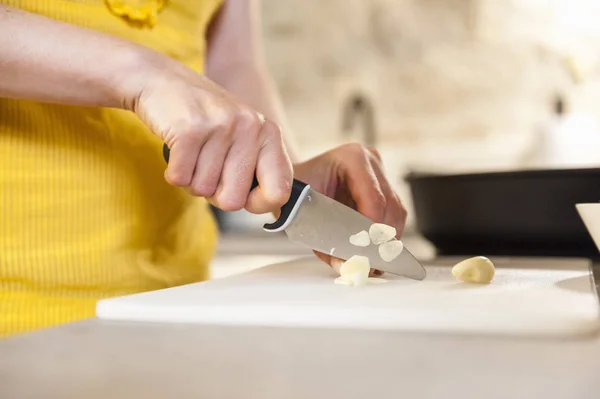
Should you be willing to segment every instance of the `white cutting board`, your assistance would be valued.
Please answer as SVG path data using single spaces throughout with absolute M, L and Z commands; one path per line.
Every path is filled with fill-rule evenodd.
M 205 282 L 100 301 L 97 305 L 97 316 L 102 319 L 115 320 L 232 325 L 375 329 L 424 332 L 461 333 L 566 337 L 592 334 L 600 329 L 599 308 L 589 262 L 583 261 L 561 262 L 557 264 L 534 262 L 502 265 L 498 261 L 495 279 L 488 286 L 458 282 L 452 277 L 448 266 L 425 265 L 428 275 L 424 281 L 416 281 L 399 277 L 389 277 L 389 283 L 358 287 L 332 284 L 336 273 L 319 261 L 309 258 L 264 267 L 245 273 Z

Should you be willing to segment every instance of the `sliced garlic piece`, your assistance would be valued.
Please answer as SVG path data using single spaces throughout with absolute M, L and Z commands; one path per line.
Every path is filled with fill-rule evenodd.
M 358 255 L 354 255 L 343 263 L 340 268 L 340 275 L 343 277 L 357 272 L 364 273 L 368 276 L 370 269 L 370 263 L 368 258 L 364 256 Z
M 334 280 L 334 284 L 348 285 L 357 287 L 369 284 L 379 284 L 387 282 L 387 280 L 380 278 L 369 278 L 370 268 L 370 263 L 368 258 L 364 256 L 355 255 L 343 263 L 340 269 L 340 276 Z
M 343 277 L 339 277 L 334 280 L 334 284 L 347 285 L 351 285 L 352 283 L 352 282 L 348 280 Z
M 387 280 L 382 278 L 378 278 L 370 277 L 367 282 L 369 284 L 379 284 L 386 283 L 389 281 Z
M 367 231 L 364 230 L 349 237 L 349 242 L 353 245 L 362 247 L 366 247 L 370 245 L 371 241 L 369 234 Z
M 357 286 L 362 286 L 368 284 L 376 284 L 374 285 L 386 283 L 389 281 L 382 278 L 376 278 L 370 277 L 365 280 L 364 281 L 363 274 L 355 273 L 351 275 L 344 277 L 339 277 L 334 280 L 334 284 L 342 285 Z
M 339 284 L 343 284 L 355 286 L 362 286 L 366 284 L 369 278 L 370 266 L 369 260 L 366 256 L 355 255 L 343 263 L 340 268 L 340 277 L 335 280 L 334 283 Z
M 378 247 L 378 251 L 381 258 L 386 262 L 390 262 L 396 258 L 402 251 L 404 247 L 402 242 L 398 240 L 392 240 L 382 244 Z
M 452 275 L 458 279 L 467 282 L 485 284 L 490 283 L 495 274 L 494 264 L 487 258 L 482 256 L 478 256 L 464 260 L 455 265 L 452 269 Z
M 391 240 L 396 237 L 396 230 L 394 227 L 379 223 L 371 224 L 369 231 L 369 235 L 373 244 L 378 245 L 382 244 Z
M 356 287 L 361 286 L 363 286 L 367 284 L 369 278 L 368 276 L 368 272 L 365 274 L 361 272 L 357 272 L 348 277 L 351 282 L 352 280 L 352 285 Z

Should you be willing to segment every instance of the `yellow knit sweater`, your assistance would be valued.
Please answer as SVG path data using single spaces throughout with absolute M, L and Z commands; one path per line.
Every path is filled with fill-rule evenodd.
M 217 228 L 205 200 L 190 197 L 182 190 L 168 185 L 164 180 L 165 163 L 161 154 L 162 143 L 132 113 L 113 109 L 73 107 L 0 99 L 0 337 L 94 316 L 95 303 L 101 298 L 162 288 L 202 280 L 208 278 L 208 265 L 216 246 Z M 0 3 L 128 39 L 166 54 L 197 70 L 202 71 L 205 48 L 203 33 L 220 4 L 219 0 L 1 0 Z

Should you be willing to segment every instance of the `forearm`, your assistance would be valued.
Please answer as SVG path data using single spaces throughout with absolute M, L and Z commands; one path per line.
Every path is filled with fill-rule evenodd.
M 15 9 L 0 5 L 0 97 L 23 99 L 72 105 L 116 107 L 126 107 L 123 81 L 130 71 L 134 71 L 145 50 L 140 46 L 114 37 Z
M 259 66 L 247 65 L 233 65 L 215 72 L 209 68 L 207 72 L 208 77 L 236 96 L 245 103 L 251 106 L 263 114 L 270 120 L 276 122 L 281 128 L 284 135 L 285 145 L 291 160 L 295 163 L 300 161 L 292 130 L 285 114 L 283 105 L 276 87 L 274 83 L 265 69 Z

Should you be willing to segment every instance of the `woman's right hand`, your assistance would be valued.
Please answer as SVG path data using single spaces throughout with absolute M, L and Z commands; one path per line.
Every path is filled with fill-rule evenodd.
M 204 76 L 177 62 L 160 57 L 151 61 L 134 79 L 125 79 L 124 107 L 132 111 L 159 137 L 168 145 L 171 151 L 165 178 L 170 184 L 183 187 L 192 195 L 205 197 L 215 206 L 226 211 L 245 209 L 254 213 L 267 213 L 280 207 L 289 199 L 293 177 L 292 165 L 284 146 L 281 130 L 278 125 L 266 119 L 254 109 L 241 103 L 230 94 Z M 250 192 L 255 171 L 260 186 Z
M 216 206 L 224 210 L 236 210 L 244 208 L 254 213 L 264 213 L 275 210 L 287 201 L 291 191 L 292 179 L 292 165 L 284 147 L 280 128 L 200 74 L 163 54 L 122 39 L 6 6 L 0 4 L 0 97 L 81 106 L 108 107 L 121 107 L 135 112 L 148 127 L 170 147 L 171 155 L 165 178 L 169 183 L 186 188 L 191 194 L 206 197 Z M 260 186 L 250 192 L 255 171 Z

